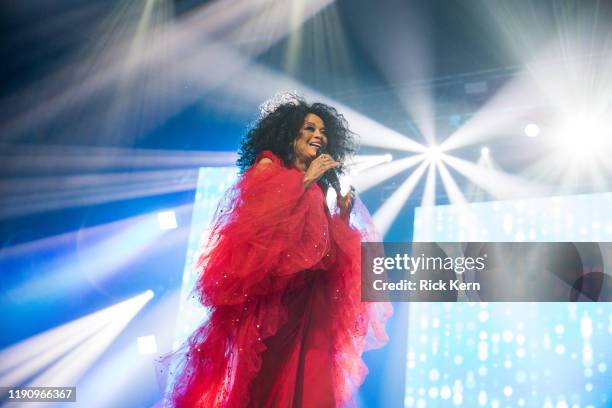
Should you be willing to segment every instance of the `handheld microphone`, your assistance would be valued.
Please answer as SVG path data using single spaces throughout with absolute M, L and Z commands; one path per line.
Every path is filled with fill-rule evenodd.
M 328 170 L 324 173 L 323 178 L 330 184 L 332 188 L 336 191 L 337 195 L 341 195 L 341 187 L 337 172 L 333 168 Z M 317 157 L 324 153 L 326 153 L 324 149 L 320 148 L 317 152 Z

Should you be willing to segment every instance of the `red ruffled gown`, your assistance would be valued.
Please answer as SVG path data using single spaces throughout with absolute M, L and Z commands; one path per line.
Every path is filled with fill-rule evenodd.
M 380 346 L 387 342 L 383 323 L 392 311 L 389 303 L 366 303 L 360 301 L 360 242 L 368 238 L 367 229 L 360 230 L 339 216 L 330 214 L 321 188 L 315 182 L 305 191 L 302 170 L 284 167 L 279 158 L 267 150 L 259 156 L 271 159 L 273 163 L 250 168 L 243 174 L 218 211 L 209 244 L 198 264 L 200 274 L 195 290 L 204 306 L 209 307 L 209 319 L 188 339 L 170 392 L 165 397 L 165 405 L 177 407 L 342 407 L 352 404 L 352 397 L 368 370 L 360 357 L 364 350 Z M 370 220 L 364 207 L 359 202 L 354 209 L 352 219 Z

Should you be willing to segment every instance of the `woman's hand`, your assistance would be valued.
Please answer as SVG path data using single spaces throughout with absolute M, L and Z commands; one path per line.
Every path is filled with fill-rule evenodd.
M 340 211 L 341 218 L 348 219 L 354 203 L 355 197 L 355 190 L 352 186 L 348 193 L 344 196 L 341 196 L 338 192 L 337 197 L 337 204 Z
M 336 162 L 330 155 L 326 154 L 321 154 L 311 162 L 304 176 L 304 185 L 307 189 L 312 183 L 317 181 L 325 172 L 333 168 L 338 167 L 340 163 Z

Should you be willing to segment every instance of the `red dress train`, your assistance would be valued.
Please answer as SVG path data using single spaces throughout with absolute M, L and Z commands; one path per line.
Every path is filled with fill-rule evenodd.
M 195 290 L 203 305 L 209 308 L 209 318 L 189 339 L 183 349 L 170 392 L 165 397 L 165 405 L 175 407 L 295 407 L 341 407 L 352 404 L 352 397 L 368 370 L 360 357 L 363 350 L 381 346 L 387 341 L 383 323 L 392 311 L 389 303 L 366 303 L 360 301 L 360 241 L 372 238 L 368 228 L 357 228 L 355 220 L 368 227 L 367 210 L 358 202 L 353 211 L 352 222 L 328 211 L 322 189 L 314 182 L 306 191 L 303 186 L 303 171 L 283 166 L 278 157 L 267 151 L 258 156 L 270 158 L 273 163 L 250 167 L 225 198 L 216 217 L 207 248 L 198 261 L 199 278 Z

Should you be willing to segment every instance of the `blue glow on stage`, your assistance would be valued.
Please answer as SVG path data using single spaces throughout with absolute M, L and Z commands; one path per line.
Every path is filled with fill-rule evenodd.
M 606 303 L 595 304 L 579 303 L 414 303 L 409 305 L 409 318 L 406 386 L 404 403 L 406 407 L 436 406 L 545 407 L 601 407 L 610 405 L 610 364 L 612 357 L 609 347 L 609 340 L 612 333 L 612 306 Z M 612 193 L 440 206 L 427 209 L 431 230 L 425 231 L 424 208 L 418 208 L 415 215 L 415 241 L 422 240 L 427 232 L 428 239 L 441 242 L 468 241 L 612 241 Z
M 198 178 L 192 215 L 192 219 L 182 281 L 179 311 L 177 321 L 177 332 L 173 346 L 175 350 L 202 322 L 207 316 L 206 309 L 202 307 L 197 298 L 191 293 L 197 278 L 194 266 L 208 235 L 213 217 L 220 201 L 230 186 L 236 181 L 237 169 L 233 167 L 208 167 L 199 169 Z

